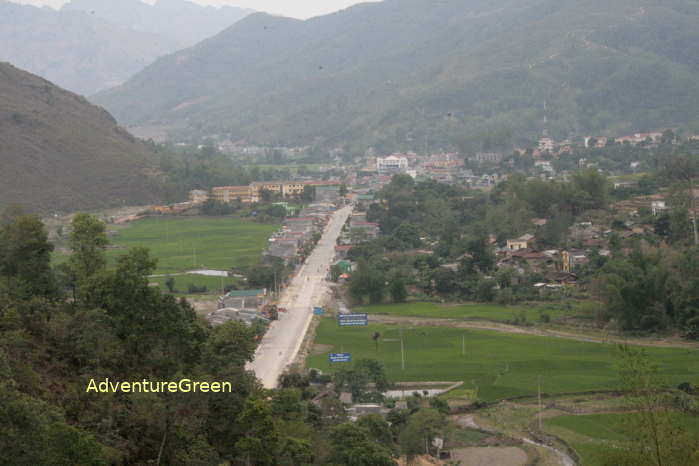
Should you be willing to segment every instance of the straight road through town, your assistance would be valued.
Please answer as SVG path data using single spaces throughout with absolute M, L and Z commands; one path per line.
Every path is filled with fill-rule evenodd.
M 327 288 L 326 277 L 335 254 L 335 245 L 344 225 L 352 210 L 352 207 L 344 207 L 334 213 L 327 225 L 319 242 L 289 286 L 282 294 L 279 307 L 285 307 L 288 312 L 279 314 L 279 320 L 273 322 L 257 348 L 253 362 L 247 365 L 248 370 L 253 370 L 266 388 L 275 388 L 279 377 L 287 367 L 296 357 L 313 317 L 313 307 L 320 304 L 317 300 Z

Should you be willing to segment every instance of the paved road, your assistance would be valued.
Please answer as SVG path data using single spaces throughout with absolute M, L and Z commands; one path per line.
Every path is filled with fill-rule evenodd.
M 313 316 L 312 311 L 313 306 L 319 304 L 323 294 L 327 291 L 325 279 L 335 253 L 334 248 L 343 226 L 351 211 L 351 207 L 346 207 L 336 212 L 328 223 L 321 239 L 300 271 L 280 298 L 280 306 L 287 308 L 288 313 L 280 313 L 280 319 L 272 323 L 257 349 L 254 361 L 247 366 L 248 370 L 253 370 L 266 388 L 276 387 L 279 376 L 296 357 Z

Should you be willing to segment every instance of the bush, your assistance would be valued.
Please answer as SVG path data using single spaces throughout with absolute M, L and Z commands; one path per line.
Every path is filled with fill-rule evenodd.
M 549 323 L 551 320 L 551 318 L 549 314 L 545 312 L 541 311 L 540 312 L 539 321 L 542 323 Z
M 208 292 L 208 287 L 204 286 L 199 287 L 191 283 L 188 286 L 188 293 L 191 294 L 199 294 Z
M 640 323 L 642 329 L 647 331 L 654 330 L 659 330 L 665 328 L 665 324 L 662 319 L 658 316 L 651 314 L 642 317 Z
M 682 391 L 688 394 L 689 394 L 693 393 L 694 389 L 692 385 L 688 382 L 684 382 L 679 384 L 677 388 Z
M 513 315 L 513 318 L 509 323 L 513 325 L 520 326 L 524 326 L 528 325 L 528 322 L 526 310 L 522 310 L 518 313 Z
M 516 302 L 513 292 L 511 288 L 505 288 L 507 289 L 502 289 L 497 292 L 495 300 L 497 304 L 504 305 L 510 305 Z

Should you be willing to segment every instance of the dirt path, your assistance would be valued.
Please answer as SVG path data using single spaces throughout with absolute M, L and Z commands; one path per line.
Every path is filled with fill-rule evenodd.
M 659 347 L 693 349 L 699 350 L 699 344 L 687 341 L 674 341 L 633 338 L 609 337 L 597 337 L 563 331 L 526 327 L 522 327 L 501 323 L 481 321 L 468 321 L 452 319 L 429 318 L 394 316 L 371 314 L 370 319 L 374 322 L 389 324 L 407 323 L 411 325 L 422 326 L 445 326 L 496 331 L 504 333 L 534 335 L 560 338 L 591 343 L 610 344 L 625 344 L 650 347 Z
M 527 436 L 521 435 L 516 436 L 522 441 L 531 445 L 551 451 L 562 466 L 576 466 L 575 461 L 568 454 L 563 451 L 548 445 L 537 442 Z M 460 427 L 474 429 L 494 434 L 500 433 L 498 431 L 480 426 L 476 421 L 473 415 L 463 415 L 461 416 L 457 416 L 454 420 Z M 513 461 L 517 461 L 517 457 L 516 455 L 511 458 Z M 503 434 L 509 436 L 513 434 L 511 434 Z

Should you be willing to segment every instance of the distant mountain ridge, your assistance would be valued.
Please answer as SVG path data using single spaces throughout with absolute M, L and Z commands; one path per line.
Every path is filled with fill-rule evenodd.
M 0 208 L 12 204 L 18 204 L 33 212 L 45 213 L 59 211 L 65 212 L 111 206 L 139 205 L 160 200 L 159 182 L 154 171 L 155 155 L 149 147 L 118 126 L 112 116 L 102 109 L 89 103 L 82 97 L 59 88 L 44 79 L 18 69 L 7 63 L 0 63 L 0 162 Z
M 123 28 L 149 33 L 168 38 L 178 43 L 180 48 L 187 47 L 216 34 L 253 12 L 252 10 L 228 6 L 218 7 L 206 6 L 185 0 L 159 0 L 151 5 L 138 0 L 72 0 L 62 7 L 60 11 L 78 11 L 90 14 Z
M 557 137 L 651 129 L 679 125 L 699 128 L 699 83 L 695 78 L 699 69 L 699 2 L 695 0 L 439 0 L 385 0 L 379 3 L 361 4 L 337 13 L 304 21 L 259 14 L 251 15 L 213 38 L 158 60 L 121 86 L 94 96 L 94 101 L 108 108 L 122 123 L 133 126 L 148 125 L 169 128 L 176 137 L 216 136 L 260 144 L 322 144 L 391 149 L 399 145 L 415 148 L 453 144 L 491 134 L 535 138 L 546 128 Z
M 250 11 L 228 7 L 219 9 L 201 6 L 182 0 L 161 0 L 152 6 L 137 0 L 74 0 L 58 11 L 47 7 L 41 8 L 0 0 L 0 61 L 7 61 L 79 94 L 88 95 L 121 83 L 159 57 L 194 44 L 204 38 L 215 34 L 247 15 Z M 146 27 L 150 21 L 152 28 Z

